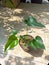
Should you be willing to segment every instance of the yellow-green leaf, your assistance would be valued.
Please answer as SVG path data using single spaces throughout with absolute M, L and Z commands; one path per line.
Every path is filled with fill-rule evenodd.
M 15 48 L 13 47 L 17 46 L 18 42 L 18 40 L 16 36 L 14 35 L 10 35 L 8 39 L 6 45 L 5 43 L 5 47 L 4 52 L 5 52 L 10 49 Z

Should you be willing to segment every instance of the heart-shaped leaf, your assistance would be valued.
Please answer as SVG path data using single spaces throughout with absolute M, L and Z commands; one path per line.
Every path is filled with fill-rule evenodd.
M 42 38 L 40 36 L 36 36 L 35 39 L 28 41 L 30 42 L 25 44 L 26 47 L 30 47 L 34 49 L 34 50 L 41 49 L 45 49 L 45 46 L 44 46 Z
M 18 40 L 16 36 L 14 35 L 10 35 L 8 39 L 6 45 L 5 43 L 5 47 L 4 52 L 5 52 L 10 49 L 15 48 L 13 47 L 17 46 L 18 42 Z
M 37 46 L 35 45 L 33 40 L 35 39 L 32 40 L 30 41 L 28 45 L 29 46 L 35 50 L 37 49 Z
M 45 46 L 44 46 L 42 38 L 40 36 L 36 36 L 35 40 L 37 41 L 35 41 L 39 48 L 44 49 L 45 49 Z
M 29 26 L 36 27 L 34 26 L 39 27 L 46 27 L 44 25 L 38 22 L 37 21 L 33 16 L 29 16 L 28 18 L 24 20 L 24 24 L 25 23 Z

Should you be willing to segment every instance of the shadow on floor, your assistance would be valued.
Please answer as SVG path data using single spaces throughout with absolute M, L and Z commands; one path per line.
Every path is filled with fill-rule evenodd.
M 33 50 L 25 51 L 35 57 L 41 57 L 44 51 L 44 50 L 39 49 L 37 50 Z
M 20 30 L 25 27 L 25 24 L 22 22 L 23 19 L 30 15 L 34 16 L 37 20 L 40 21 L 41 23 L 43 23 L 43 24 L 49 24 L 49 5 L 48 4 L 45 5 L 45 4 L 24 4 L 24 3 L 21 3 L 18 8 L 14 9 L 13 11 L 14 13 L 13 14 L 14 17 L 16 17 L 14 20 L 12 19 L 12 21 L 10 19 L 11 19 L 11 15 L 12 14 L 11 11 L 8 8 L 4 8 L 2 7 L 0 8 L 0 43 L 1 45 L 0 45 L 0 48 L 1 48 L 0 53 L 2 53 L 3 48 L 9 34 L 12 30 Z M 38 56 L 42 56 L 43 53 L 43 51 L 38 51 L 38 54 L 32 51 L 30 52 L 30 54 L 36 56 L 37 58 Z M 17 63 L 18 64 L 21 60 L 18 59 L 17 61 L 19 61 Z M 30 64 L 31 61 L 30 62 L 28 62 L 29 64 L 32 65 L 32 64 Z M 49 56 L 47 56 L 47 59 Z M 6 64 L 8 63 L 8 60 Z M 2 47 L 3 44 L 3 47 Z M 15 20 L 15 19 L 17 19 Z M 20 26 L 22 26 L 20 27 Z M 22 65 L 22 63 L 21 64 Z M 39 54 L 39 55 L 38 54 Z M 2 55 L 1 55 L 2 56 Z M 21 58 L 20 59 L 21 59 Z M 10 65 L 10 64 L 9 64 Z M 25 65 L 26 65 L 26 64 Z
M 5 63 L 7 65 L 12 65 L 12 63 L 15 65 L 35 65 L 35 63 L 31 61 L 33 61 L 33 58 L 28 57 L 26 58 L 16 57 L 10 56 L 7 62 L 6 60 Z

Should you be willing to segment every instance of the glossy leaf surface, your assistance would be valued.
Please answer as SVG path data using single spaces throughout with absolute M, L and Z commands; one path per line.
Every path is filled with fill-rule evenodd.
M 36 36 L 35 39 L 31 40 L 27 45 L 27 42 L 25 46 L 28 47 L 30 46 L 31 47 L 35 50 L 40 49 L 45 49 L 45 46 L 44 46 L 42 38 L 40 36 Z
M 29 16 L 28 18 L 24 20 L 24 24 L 25 23 L 29 26 L 35 27 L 33 26 L 42 27 L 46 27 L 44 25 L 39 22 L 37 22 L 37 21 L 33 16 Z
M 45 46 L 44 46 L 42 38 L 40 36 L 36 36 L 35 41 L 36 39 L 35 43 L 36 42 L 39 48 L 44 49 L 45 49 Z
M 18 42 L 18 40 L 16 36 L 14 35 L 10 35 L 8 39 L 6 45 L 5 43 L 5 47 L 4 52 L 5 52 L 10 49 L 15 48 L 13 47 L 17 46 Z

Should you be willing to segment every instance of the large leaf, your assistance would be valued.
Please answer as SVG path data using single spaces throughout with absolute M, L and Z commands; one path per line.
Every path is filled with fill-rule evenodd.
M 5 47 L 4 52 L 5 52 L 10 49 L 14 48 L 18 43 L 18 40 L 16 36 L 14 35 L 10 35 L 8 39 L 6 45 L 5 43 Z
M 37 49 L 37 47 L 33 42 L 33 41 L 32 39 L 29 43 L 25 44 L 26 47 L 30 47 L 35 50 Z
M 35 27 L 33 26 L 42 27 L 46 27 L 44 25 L 38 22 L 37 21 L 33 16 L 29 16 L 28 18 L 24 20 L 24 24 L 25 22 L 28 26 L 32 26 Z
M 33 49 L 35 49 L 35 50 L 38 49 L 38 45 L 37 42 L 35 42 L 36 40 L 35 39 L 31 40 L 32 44 L 34 45 L 34 47 L 32 46 Z M 34 47 L 35 47 L 35 48 Z
M 36 36 L 35 41 L 37 44 L 39 48 L 44 49 L 45 49 L 45 46 L 44 46 L 42 38 L 40 36 Z
M 45 49 L 45 46 L 44 46 L 42 38 L 40 36 L 36 36 L 35 39 L 31 40 L 30 41 L 30 42 L 25 44 L 26 47 L 30 47 L 34 49 L 34 50 L 41 49 Z

